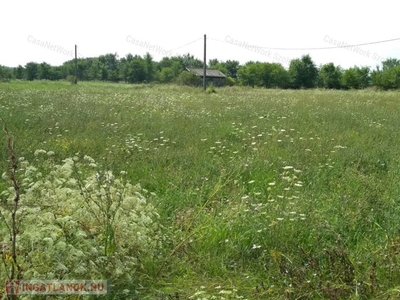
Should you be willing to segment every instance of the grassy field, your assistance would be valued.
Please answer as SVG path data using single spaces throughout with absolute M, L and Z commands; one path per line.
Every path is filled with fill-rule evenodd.
M 0 84 L 0 113 L 14 137 L 17 156 L 39 165 L 35 150 L 53 151 L 52 162 L 57 163 L 76 154 L 92 156 L 101 169 L 126 172 L 126 179 L 150 192 L 148 200 L 158 212 L 156 236 L 157 245 L 149 251 L 141 251 L 139 260 L 131 270 L 126 299 L 398 299 L 400 295 L 400 149 L 400 93 L 371 91 L 273 90 L 232 87 L 217 89 L 217 93 L 206 93 L 198 89 L 178 86 L 134 85 L 80 82 L 76 87 L 64 82 L 13 82 Z M 3 149 L 0 153 L 2 172 L 7 169 L 6 135 L 1 133 Z M 0 193 L 10 185 L 4 178 L 0 185 Z M 1 281 L 6 276 L 0 273 Z

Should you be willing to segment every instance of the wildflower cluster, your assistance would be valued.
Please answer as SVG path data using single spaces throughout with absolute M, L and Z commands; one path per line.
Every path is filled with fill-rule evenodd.
M 40 170 L 21 158 L 17 176 L 21 185 L 20 207 L 17 213 L 18 225 L 17 248 L 19 255 L 19 263 L 24 271 L 22 275 L 24 279 L 89 279 L 130 280 L 139 266 L 138 260 L 141 256 L 150 254 L 158 245 L 155 220 L 159 217 L 153 206 L 149 204 L 144 196 L 146 192 L 138 185 L 132 185 L 124 179 L 125 171 L 118 176 L 109 171 L 102 172 L 92 157 L 86 156 L 82 159 L 77 156 L 63 160 L 61 164 L 55 164 L 52 159 L 53 153 L 38 149 L 34 154 L 41 163 Z M 8 244 L 10 237 L 10 213 L 14 194 L 13 187 L 0 191 L 0 241 L 2 245 L 2 258 L 3 262 L 0 266 L 0 281 L 4 282 L 11 264 Z M 7 179 L 7 174 L 3 174 L 3 179 Z

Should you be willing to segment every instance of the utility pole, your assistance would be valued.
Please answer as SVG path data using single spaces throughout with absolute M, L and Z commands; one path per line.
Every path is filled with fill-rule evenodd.
M 206 88 L 206 34 L 204 34 L 204 55 L 203 72 L 203 89 L 205 92 Z
M 77 84 L 77 45 L 75 45 L 75 73 L 74 84 Z

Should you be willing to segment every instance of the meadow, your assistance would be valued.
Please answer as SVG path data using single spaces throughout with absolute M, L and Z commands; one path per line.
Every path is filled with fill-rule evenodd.
M 0 113 L 13 137 L 22 184 L 18 257 L 26 279 L 109 279 L 115 287 L 107 298 L 114 299 L 397 299 L 400 295 L 400 150 L 400 93 L 396 91 L 377 91 L 283 90 L 231 87 L 216 89 L 216 93 L 208 93 L 196 88 L 167 85 L 136 85 L 80 82 L 76 87 L 65 82 L 13 82 L 0 84 Z M 4 281 L 10 269 L 9 238 L 6 223 L 13 191 L 7 175 L 0 179 L 0 207 L 3 217 L 0 221 L 0 240 L 3 244 L 0 281 Z M 6 134 L 2 131 L 1 174 L 9 169 Z M 104 196 L 89 187 L 104 178 L 99 188 L 107 187 Z M 113 198 L 122 205 L 116 207 Z M 87 184 L 83 190 L 79 182 Z

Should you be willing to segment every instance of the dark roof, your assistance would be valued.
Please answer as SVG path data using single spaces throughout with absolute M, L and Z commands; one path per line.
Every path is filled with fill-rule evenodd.
M 206 77 L 209 77 L 226 78 L 226 74 L 225 76 L 221 71 L 218 70 L 206 69 Z M 195 75 L 200 76 L 202 77 L 204 73 L 203 69 L 201 68 L 185 68 L 189 71 L 194 73 Z

